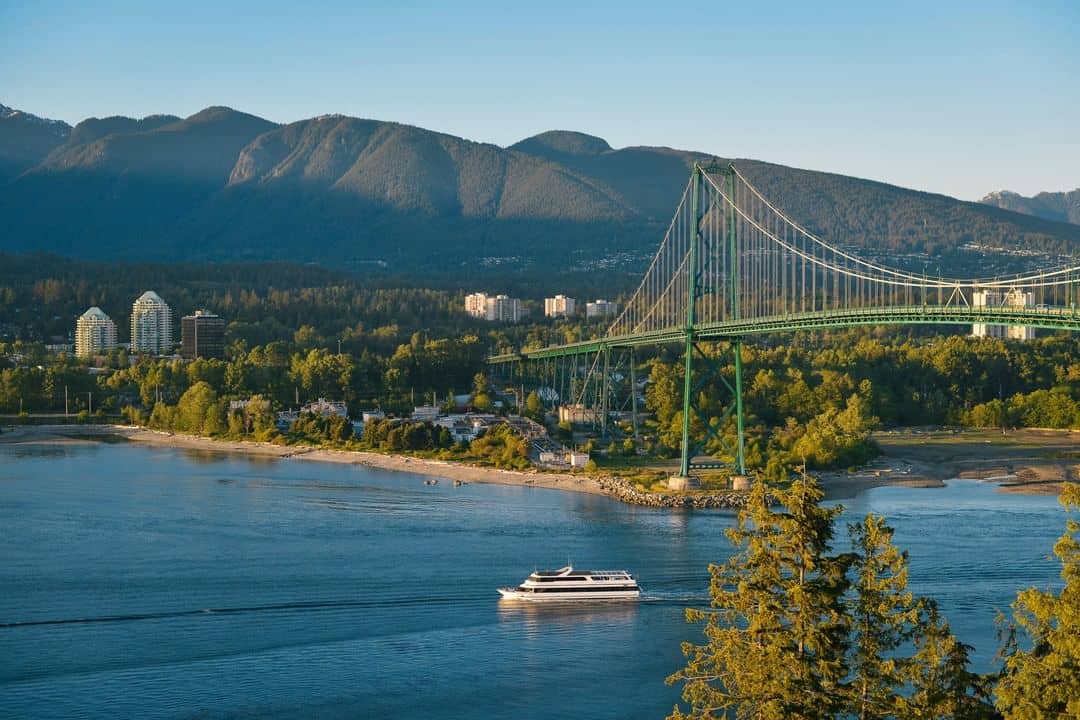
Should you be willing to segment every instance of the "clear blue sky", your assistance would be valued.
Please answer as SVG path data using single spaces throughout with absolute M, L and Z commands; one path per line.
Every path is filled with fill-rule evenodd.
M 208 105 L 227 105 L 283 123 L 327 113 L 396 120 L 502 146 L 547 129 L 574 129 L 602 136 L 616 147 L 639 144 L 664 145 L 856 175 L 972 199 L 1002 187 L 1025 193 L 1080 187 L 1080 2 L 1073 0 L 858 2 L 552 2 L 301 2 L 202 0 L 161 3 L 142 0 L 0 0 L 0 103 L 73 123 L 88 116 L 166 114 L 188 115 Z

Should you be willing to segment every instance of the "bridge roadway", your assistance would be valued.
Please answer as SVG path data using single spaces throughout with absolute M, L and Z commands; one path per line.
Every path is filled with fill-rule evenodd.
M 873 325 L 908 324 L 975 324 L 1023 326 L 1045 329 L 1080 331 L 1080 308 L 1055 306 L 1014 308 L 1008 307 L 974 308 L 966 306 L 917 305 L 833 310 L 780 315 L 695 325 L 692 337 L 705 340 L 737 338 L 751 335 L 806 330 Z M 487 363 L 493 364 L 594 353 L 603 349 L 686 342 L 686 327 L 672 327 L 663 330 L 637 334 L 625 334 L 561 345 L 490 356 Z

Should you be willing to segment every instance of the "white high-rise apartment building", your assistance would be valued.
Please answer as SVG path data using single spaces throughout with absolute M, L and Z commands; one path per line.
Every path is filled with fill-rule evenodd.
M 465 309 L 466 313 L 474 317 L 480 318 L 484 318 L 486 314 L 486 309 L 488 296 L 484 293 L 480 292 L 466 295 L 465 300 Z
M 501 294 L 494 297 L 487 297 L 485 318 L 490 321 L 496 321 L 516 323 L 519 322 L 523 314 L 520 299 Z
M 133 304 L 131 319 L 131 351 L 149 353 L 158 355 L 166 353 L 173 348 L 172 316 L 171 309 L 154 291 L 146 291 Z
M 991 307 L 1016 308 L 1034 307 L 1034 294 L 1030 292 L 1023 292 L 1016 290 L 1004 291 L 975 291 L 972 296 L 972 304 L 975 309 Z M 1035 337 L 1034 328 L 1023 326 L 1009 326 L 978 323 L 972 325 L 972 337 L 987 337 L 1029 340 Z
M 576 307 L 576 299 L 560 295 L 550 298 L 545 298 L 545 316 L 550 317 L 565 317 L 574 314 Z
M 116 347 L 117 333 L 115 323 L 99 307 L 95 306 L 90 308 L 78 318 L 76 329 L 76 356 L 89 357 L 111 350 Z
M 466 296 L 465 301 L 465 310 L 471 316 L 485 319 L 489 321 L 519 322 L 524 313 L 520 299 L 501 294 L 496 296 L 490 296 L 484 293 L 474 293 Z
M 586 305 L 586 318 L 594 318 L 613 315 L 619 313 L 619 304 L 602 299 L 598 299 L 594 302 L 588 302 Z

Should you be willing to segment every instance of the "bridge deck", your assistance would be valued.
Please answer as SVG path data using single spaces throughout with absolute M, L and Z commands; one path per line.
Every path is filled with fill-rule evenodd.
M 1080 307 L 982 307 L 917 305 L 834 310 L 780 315 L 700 325 L 695 326 L 694 336 L 703 339 L 721 339 L 779 332 L 872 325 L 908 324 L 977 324 L 1022 326 L 1046 329 L 1080 330 Z M 606 348 L 653 345 L 685 341 L 685 328 L 673 327 L 667 329 L 638 334 L 626 334 L 488 357 L 489 364 L 591 353 Z

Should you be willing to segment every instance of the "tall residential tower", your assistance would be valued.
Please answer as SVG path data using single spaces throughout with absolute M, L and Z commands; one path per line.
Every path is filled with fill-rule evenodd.
M 89 357 L 109 351 L 116 347 L 117 333 L 115 323 L 99 307 L 95 306 L 90 308 L 78 318 L 76 330 L 76 355 L 83 357 Z
M 566 317 L 574 314 L 576 309 L 576 299 L 559 294 L 551 298 L 545 298 L 545 315 L 549 317 Z
M 157 355 L 164 354 L 173 348 L 172 316 L 171 309 L 154 291 L 146 291 L 133 304 L 131 319 L 131 352 L 151 353 Z
M 471 316 L 492 321 L 518 323 L 527 312 L 518 298 L 512 298 L 503 294 L 491 296 L 481 292 L 465 296 L 465 311 Z

